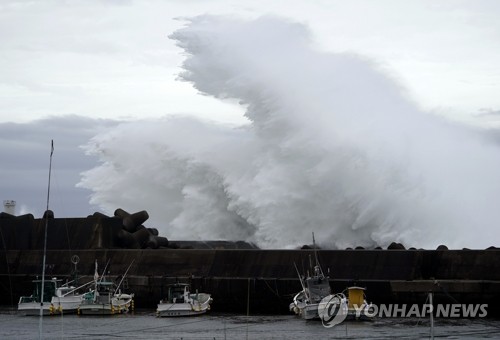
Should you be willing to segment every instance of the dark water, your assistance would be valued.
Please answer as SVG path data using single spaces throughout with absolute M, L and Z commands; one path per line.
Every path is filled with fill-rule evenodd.
M 305 321 L 293 315 L 267 316 L 243 316 L 211 313 L 203 316 L 176 318 L 157 318 L 152 311 L 137 311 L 133 314 L 119 315 L 108 317 L 99 317 L 71 315 L 43 317 L 43 339 L 306 339 L 310 337 L 317 339 L 385 339 L 391 338 L 408 339 L 428 339 L 430 334 L 429 320 L 414 318 L 381 318 L 373 321 L 355 322 L 345 322 L 332 328 L 324 328 L 320 321 Z M 436 338 L 455 339 L 500 339 L 500 320 L 484 319 L 439 319 L 435 321 L 434 333 Z M 22 316 L 7 310 L 0 310 L 0 339 L 37 339 L 39 335 L 39 318 Z

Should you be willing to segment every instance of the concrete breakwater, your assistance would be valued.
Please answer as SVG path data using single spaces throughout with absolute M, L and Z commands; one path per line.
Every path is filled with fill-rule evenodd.
M 117 280 L 131 264 L 123 289 L 136 293 L 136 308 L 154 308 L 163 295 L 167 283 L 178 281 L 190 282 L 195 290 L 212 293 L 214 300 L 213 309 L 222 312 L 251 313 L 288 313 L 288 306 L 294 294 L 301 289 L 294 263 L 303 274 L 308 271 L 310 259 L 315 256 L 312 249 L 290 250 L 261 250 L 243 242 L 168 242 L 156 248 L 155 242 L 124 242 L 120 235 L 124 229 L 122 217 L 90 216 L 86 218 L 49 219 L 46 274 L 51 277 L 68 278 L 76 271 L 82 283 L 92 279 L 94 272 L 94 262 L 98 260 L 100 271 L 109 263 L 106 274 Z M 325 272 L 330 271 L 332 291 L 339 292 L 353 284 L 366 287 L 368 300 L 375 303 L 425 303 L 427 292 L 434 291 L 436 303 L 487 303 L 489 315 L 499 315 L 500 293 L 500 249 L 483 250 L 318 250 L 317 254 Z M 42 273 L 44 219 L 9 217 L 0 219 L 2 242 L 0 250 L 0 304 L 16 306 L 19 296 L 30 294 L 32 289 L 31 280 Z M 75 265 L 71 260 L 75 254 L 80 261 Z
M 135 292 L 137 307 L 153 308 L 163 295 L 165 284 L 178 280 L 192 283 L 194 289 L 212 293 L 214 298 L 213 308 L 220 311 L 245 312 L 249 302 L 252 313 L 286 313 L 291 297 L 301 288 L 293 264 L 297 262 L 298 268 L 307 268 L 309 259 L 314 253 L 310 250 L 240 250 L 236 249 L 206 250 L 195 249 L 132 250 L 48 250 L 47 255 L 47 276 L 67 278 L 75 268 L 70 259 L 77 254 L 80 260 L 76 267 L 82 281 L 91 279 L 94 272 L 94 263 L 96 259 L 102 269 L 109 260 L 108 273 L 111 278 L 118 278 L 134 260 L 123 288 Z M 330 268 L 331 284 L 334 291 L 343 291 L 348 285 L 355 284 L 367 287 L 368 300 L 378 303 L 424 303 L 428 291 L 435 291 L 435 302 L 450 303 L 488 303 L 490 313 L 499 313 L 497 305 L 500 300 L 500 273 L 498 269 L 500 250 L 475 251 L 450 251 L 320 250 L 318 256 L 325 269 Z M 3 252 L 4 258 L 0 262 L 0 303 L 6 305 L 16 303 L 19 296 L 31 292 L 31 280 L 41 273 L 42 253 L 38 250 L 8 250 Z

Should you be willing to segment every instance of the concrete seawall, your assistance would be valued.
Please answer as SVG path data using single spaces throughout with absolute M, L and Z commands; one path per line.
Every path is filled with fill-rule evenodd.
M 163 296 L 165 284 L 177 281 L 191 282 L 194 289 L 212 293 L 214 298 L 213 309 L 218 311 L 245 313 L 249 302 L 250 313 L 288 313 L 288 306 L 294 294 L 301 289 L 294 263 L 302 274 L 308 270 L 310 259 L 314 260 L 314 250 L 277 250 L 243 249 L 253 247 L 243 242 L 173 242 L 159 236 L 155 230 L 141 225 L 148 216 L 145 212 L 130 214 L 120 209 L 113 218 L 97 213 L 86 218 L 49 219 L 46 276 L 69 278 L 76 269 L 83 284 L 94 276 L 94 262 L 98 261 L 101 272 L 109 261 L 107 273 L 113 279 L 123 274 L 132 263 L 123 287 L 136 294 L 136 307 L 153 308 Z M 500 315 L 500 293 L 500 249 L 483 250 L 318 250 L 317 254 L 324 271 L 330 270 L 331 285 L 334 292 L 339 292 L 354 284 L 366 287 L 368 300 L 377 303 L 425 303 L 427 292 L 434 291 L 436 303 L 487 303 L 489 315 Z M 19 296 L 32 294 L 31 280 L 42 273 L 43 236 L 46 220 L 36 219 L 31 215 L 15 216 L 2 213 L 0 217 L 0 304 L 16 306 Z M 80 258 L 76 267 L 70 260 L 75 254 Z M 185 247 L 206 249 L 175 249 Z
M 214 299 L 214 308 L 223 311 L 246 312 L 247 296 L 250 291 L 250 310 L 255 313 L 285 313 L 294 293 L 301 289 L 293 263 L 297 264 L 299 270 L 308 268 L 309 258 L 315 254 L 310 250 L 246 250 L 146 249 L 136 250 L 48 250 L 46 276 L 68 278 L 75 267 L 69 259 L 76 254 L 81 259 L 76 267 L 83 283 L 93 277 L 95 259 L 101 271 L 109 260 L 107 271 L 112 278 L 122 275 L 133 261 L 125 282 L 125 287 L 136 293 L 136 306 L 153 308 L 162 296 L 165 284 L 178 280 L 191 282 L 194 289 L 213 293 Z M 498 266 L 500 250 L 438 251 L 373 250 L 320 250 L 317 254 L 324 269 L 330 269 L 331 284 L 334 291 L 342 291 L 349 285 L 355 284 L 366 287 L 369 301 L 380 303 L 424 303 L 428 291 L 435 291 L 435 302 L 452 303 L 489 303 L 491 313 L 499 313 L 494 305 L 500 302 L 500 273 Z M 16 303 L 19 296 L 31 292 L 31 280 L 41 273 L 42 252 L 38 250 L 9 250 L 3 252 L 0 262 L 0 303 L 5 305 Z

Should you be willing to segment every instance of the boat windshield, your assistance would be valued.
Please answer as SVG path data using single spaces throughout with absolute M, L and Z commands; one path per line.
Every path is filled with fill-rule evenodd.
M 185 291 L 189 291 L 189 286 L 185 284 L 177 284 L 168 287 L 168 295 L 167 297 L 168 301 L 176 303 L 184 302 L 184 295 Z
M 56 286 L 55 288 L 55 283 L 52 281 L 45 281 L 44 283 L 44 287 L 43 302 L 50 302 L 52 298 L 55 294 Z M 35 302 L 40 302 L 41 294 L 41 288 L 42 284 L 41 280 L 36 280 L 34 290 L 32 295 L 29 299 Z

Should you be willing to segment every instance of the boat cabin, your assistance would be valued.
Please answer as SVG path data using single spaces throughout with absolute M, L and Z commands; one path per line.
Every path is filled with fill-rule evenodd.
M 40 302 L 41 297 L 42 285 L 42 280 L 38 279 L 32 281 L 34 284 L 34 288 L 33 292 L 31 296 L 21 296 L 19 303 Z M 55 296 L 57 288 L 57 278 L 53 278 L 50 280 L 44 280 L 44 287 L 43 302 L 51 302 L 52 297 Z
M 170 303 L 183 303 L 188 302 L 184 300 L 189 297 L 190 291 L 190 285 L 185 283 L 175 283 L 177 284 L 172 284 L 167 286 L 167 301 Z
M 59 287 L 56 291 L 56 292 L 55 296 L 59 297 L 63 297 L 67 295 L 71 294 L 75 292 L 75 287 L 71 286 L 67 286 L 63 287 Z
M 329 278 L 324 276 L 318 264 L 314 269 L 314 276 L 306 278 L 305 281 L 306 290 L 307 290 L 306 294 L 309 298 L 311 303 L 317 303 L 326 296 L 331 295 L 331 290 L 329 282 Z

